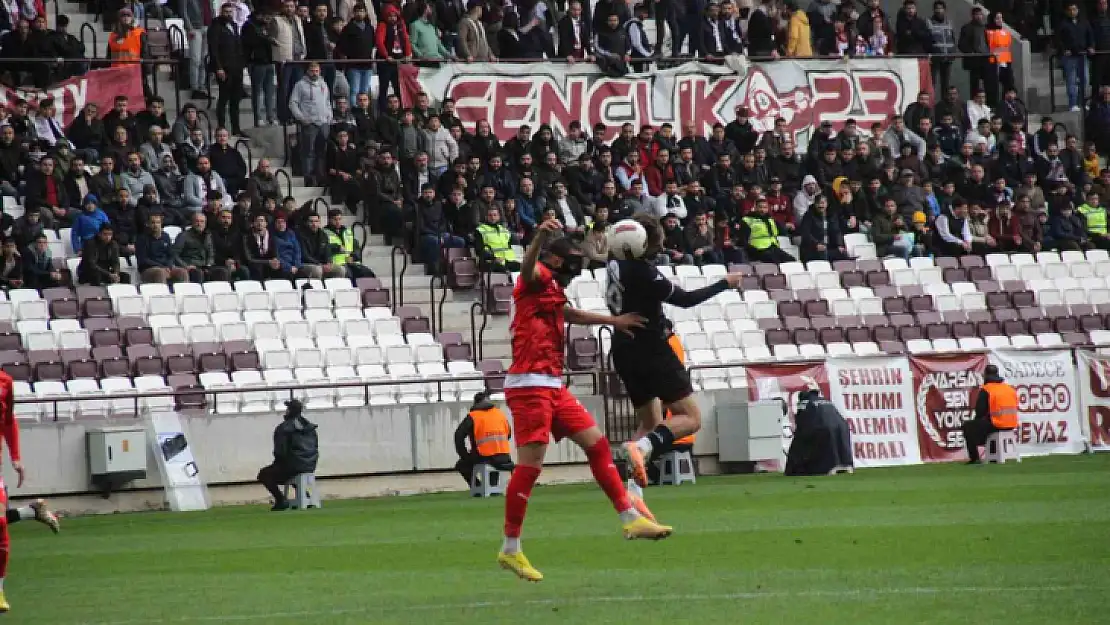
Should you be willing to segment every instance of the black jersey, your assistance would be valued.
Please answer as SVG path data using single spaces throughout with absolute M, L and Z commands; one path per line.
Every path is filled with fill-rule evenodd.
M 614 332 L 613 345 L 633 343 L 656 342 L 666 343 L 667 338 L 662 325 L 664 317 L 662 305 L 666 303 L 683 308 L 689 308 L 701 303 L 728 289 L 728 284 L 724 279 L 697 290 L 688 292 L 683 290 L 660 272 L 655 266 L 644 260 L 610 260 L 607 266 L 608 282 L 606 292 L 607 305 L 613 315 L 636 314 L 646 319 L 644 327 L 636 330 L 631 337 L 622 332 Z
M 636 340 L 667 340 L 661 323 L 664 317 L 662 306 L 670 297 L 676 286 L 653 265 L 643 260 L 609 260 L 607 267 L 607 275 L 606 302 L 612 315 L 638 314 L 646 320 L 644 327 L 634 331 L 634 338 L 622 332 L 614 332 L 614 342 L 628 342 Z

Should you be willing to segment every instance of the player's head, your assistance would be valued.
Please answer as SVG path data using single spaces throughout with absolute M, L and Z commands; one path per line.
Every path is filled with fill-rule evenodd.
M 568 286 L 572 280 L 580 275 L 584 264 L 584 253 L 573 241 L 565 237 L 554 240 L 548 245 L 541 258 L 541 262 L 554 272 L 556 281 L 564 287 Z
M 643 213 L 632 216 L 632 219 L 640 224 L 645 230 L 647 234 L 647 245 L 642 258 L 646 260 L 652 260 L 661 252 L 665 235 L 664 230 L 659 219 L 651 215 Z

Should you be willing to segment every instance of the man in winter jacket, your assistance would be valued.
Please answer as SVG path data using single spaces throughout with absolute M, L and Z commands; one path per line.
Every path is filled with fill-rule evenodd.
M 401 17 L 401 13 L 395 4 L 384 4 L 381 21 L 377 24 L 376 43 L 378 58 L 385 61 L 378 64 L 379 74 L 379 111 L 386 108 L 390 84 L 394 86 L 394 92 L 399 96 L 401 91 L 398 62 L 412 60 L 412 49 L 407 30 Z
M 176 255 L 189 273 L 191 282 L 200 283 L 207 281 L 225 281 L 229 278 L 227 268 L 216 263 L 216 257 L 212 235 L 207 229 L 207 217 L 205 213 L 199 212 L 192 215 L 192 226 L 179 234 L 174 244 Z
M 80 254 L 85 242 L 97 235 L 104 224 L 110 222 L 109 217 L 100 209 L 98 200 L 95 195 L 90 194 L 85 196 L 82 203 L 82 211 L 75 217 L 71 231 L 71 242 L 74 251 Z
M 274 498 L 273 511 L 289 510 L 290 504 L 280 488 L 301 473 L 314 473 L 319 457 L 317 426 L 303 417 L 303 405 L 300 400 L 292 399 L 285 402 L 287 409 L 282 423 L 275 428 L 273 436 L 273 462 L 259 471 L 257 478 Z
M 130 283 L 130 276 L 120 271 L 121 248 L 115 240 L 111 223 L 106 222 L 100 226 L 98 234 L 84 246 L 76 278 L 79 283 L 85 285 L 100 286 L 117 283 Z
M 331 277 L 344 277 L 346 273 L 345 264 L 339 265 L 333 264 L 332 260 L 336 253 L 327 233 L 321 227 L 321 217 L 317 214 L 312 214 L 308 217 L 307 226 L 298 233 L 302 270 L 308 278 Z
M 311 63 L 304 76 L 294 88 L 289 101 L 290 112 L 299 125 L 299 144 L 302 155 L 303 171 L 308 186 L 316 186 L 317 180 L 321 173 L 324 148 L 332 118 L 330 95 L 327 85 L 321 77 L 321 69 L 319 63 Z

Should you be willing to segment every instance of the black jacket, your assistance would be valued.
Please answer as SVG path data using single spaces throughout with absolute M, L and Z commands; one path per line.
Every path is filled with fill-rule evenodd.
M 264 65 L 272 63 L 272 45 L 270 40 L 269 23 L 257 14 L 252 14 L 241 30 L 241 43 L 245 59 L 250 65 Z
M 828 211 L 825 215 L 818 215 L 816 210 L 811 210 L 806 212 L 798 226 L 796 234 L 801 237 L 800 248 L 801 257 L 806 260 L 817 260 L 826 258 L 825 254 L 830 250 L 843 246 L 843 239 L 837 217 Z M 826 252 L 819 252 L 816 247 L 819 243 L 827 247 Z
M 287 471 L 294 474 L 315 472 L 319 456 L 318 444 L 317 425 L 310 422 L 298 413 L 286 419 L 275 428 L 273 436 L 274 444 L 273 452 L 275 464 Z
M 592 30 L 591 25 L 584 14 L 580 19 L 579 39 L 581 46 L 581 50 L 576 51 L 573 46 L 573 20 L 568 14 L 557 25 L 559 45 L 557 54 L 558 58 L 567 58 L 573 55 L 579 58 L 583 55 L 592 55 Z
M 376 46 L 375 27 L 367 20 L 364 27 L 360 27 L 353 19 L 342 29 L 336 49 L 345 59 L 370 59 Z M 343 67 L 358 69 L 367 69 L 373 67 L 369 65 L 361 65 L 351 64 Z
M 322 229 L 313 232 L 307 228 L 303 228 L 297 234 L 301 249 L 304 264 L 321 265 L 330 264 L 336 250 L 330 242 L 326 232 Z
M 774 39 L 774 23 L 770 16 L 760 8 L 752 9 L 747 31 L 749 55 L 755 57 L 769 57 L 775 48 Z
M 242 70 L 246 65 L 246 58 L 241 37 L 238 32 L 238 28 L 233 21 L 226 20 L 222 17 L 216 17 L 208 29 L 208 47 L 210 59 L 210 69 L 214 71 L 223 70 L 228 72 Z
M 102 285 L 112 283 L 110 275 L 120 275 L 120 259 L 121 251 L 118 243 L 114 239 L 106 243 L 101 241 L 99 236 L 95 236 L 85 243 L 82 250 L 82 257 L 78 269 L 78 278 L 82 284 Z
M 1065 18 L 1057 26 L 1056 33 L 1059 50 L 1074 53 L 1072 54 L 1083 53 L 1089 48 L 1095 48 L 1095 38 L 1093 30 L 1088 22 L 1081 17 L 1074 21 Z

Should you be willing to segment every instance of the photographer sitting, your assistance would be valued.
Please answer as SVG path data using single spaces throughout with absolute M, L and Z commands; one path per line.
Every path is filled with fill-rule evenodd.
M 468 414 L 457 427 L 454 435 L 455 445 L 459 460 L 455 466 L 469 486 L 473 470 L 476 465 L 482 463 L 488 464 L 499 470 L 512 471 L 514 467 L 510 451 L 511 426 L 506 415 L 489 400 L 484 392 L 480 392 L 475 395 L 473 404 Z M 468 439 L 470 450 L 466 449 Z
M 303 405 L 300 400 L 292 399 L 285 402 L 287 409 L 282 423 L 275 428 L 273 437 L 274 441 L 274 462 L 259 471 L 257 478 L 273 496 L 275 502 L 271 510 L 280 511 L 290 509 L 290 504 L 280 488 L 301 473 L 314 473 L 319 458 L 317 430 L 317 425 L 302 417 Z

